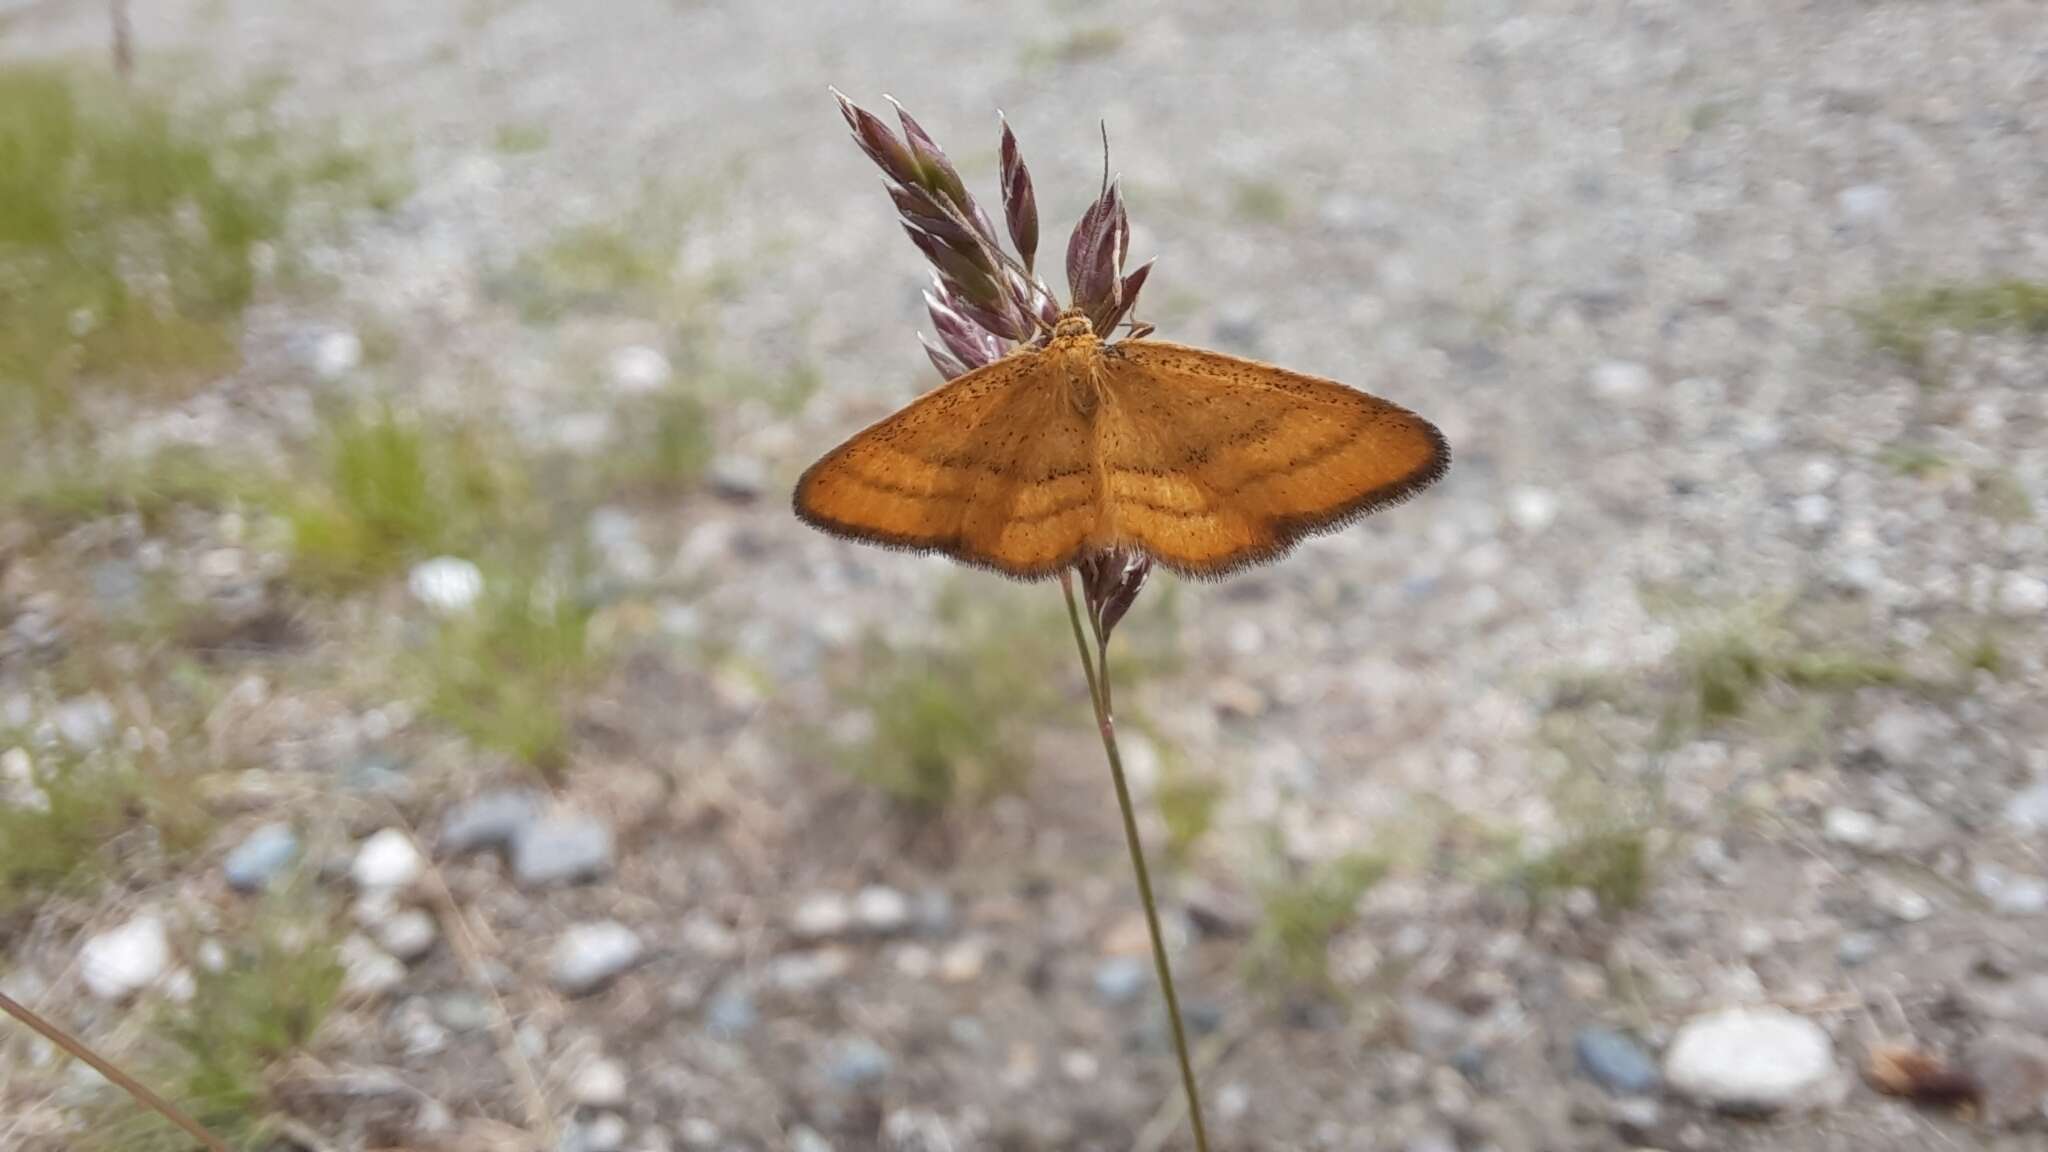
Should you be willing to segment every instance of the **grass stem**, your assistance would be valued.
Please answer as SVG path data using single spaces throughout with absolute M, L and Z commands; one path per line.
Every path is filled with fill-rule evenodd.
M 1088 639 L 1083 630 L 1071 574 L 1061 572 L 1061 585 L 1118 799 L 1131 860 L 1150 935 L 1154 961 L 1167 1009 L 1197 1152 L 1209 1152 L 1201 1105 L 1184 1025 L 1130 793 L 1124 771 L 1110 706 L 1106 637 L 1090 615 L 1097 656 L 1091 660 Z
M 51 1043 L 92 1068 L 139 1103 L 162 1116 L 184 1131 L 210 1152 L 231 1152 L 223 1142 L 190 1117 L 149 1088 L 122 1071 L 64 1030 L 5 994 L 0 992 L 0 1008 Z

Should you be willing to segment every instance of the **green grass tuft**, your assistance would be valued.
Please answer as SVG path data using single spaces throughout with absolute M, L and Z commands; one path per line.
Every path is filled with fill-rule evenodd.
M 340 991 L 345 973 L 326 923 L 303 915 L 303 894 L 274 898 L 249 925 L 249 939 L 219 972 L 196 971 L 196 993 L 188 1004 L 165 1006 L 155 1032 L 161 1050 L 143 1068 L 150 1082 L 233 1148 L 271 1147 L 284 1106 L 274 1091 L 279 1070 L 294 1055 L 313 1044 Z M 89 1109 L 82 1148 L 90 1152 L 186 1152 L 190 1138 L 125 1098 L 113 1098 L 110 1092 Z
M 589 633 L 590 611 L 585 604 L 549 583 L 524 572 L 485 572 L 485 593 L 473 611 L 444 622 L 424 661 L 428 714 L 461 732 L 478 746 L 498 751 L 549 775 L 565 765 L 572 733 L 572 708 L 575 691 L 589 682 L 598 664 Z
M 622 404 L 619 425 L 623 430 L 622 441 L 602 459 L 604 485 L 609 493 L 655 498 L 674 497 L 695 488 L 714 455 L 712 415 L 703 401 L 691 392 L 669 388 L 656 395 Z
M 511 155 L 531 154 L 546 150 L 551 140 L 551 134 L 545 126 L 531 123 L 513 123 L 500 126 L 494 136 L 494 145 L 499 152 Z
M 897 652 L 871 644 L 850 695 L 873 718 L 872 734 L 855 747 L 840 749 L 839 764 L 851 775 L 912 808 L 929 812 L 1021 787 L 1031 763 L 1030 734 L 1059 710 L 1072 656 L 1067 621 L 1048 604 L 1040 611 L 1006 596 L 970 598 L 955 595 L 943 598 L 938 611 L 948 635 L 930 648 Z
M 1881 654 L 1811 644 L 1786 625 L 1782 606 L 1737 612 L 1717 627 L 1694 632 L 1683 640 L 1677 662 L 1682 685 L 1665 719 L 1669 731 L 1687 731 L 1742 717 L 1762 694 L 1777 686 L 1827 692 L 1849 691 L 1872 686 L 1913 686 L 1914 680 L 1900 661 Z
M 1970 285 L 1952 285 L 1887 293 L 1856 310 L 1858 322 L 1873 345 L 1899 359 L 1926 384 L 1938 379 L 1936 367 L 1931 363 L 1931 340 L 1936 331 L 1949 330 L 1966 333 L 2013 331 L 2035 336 L 2048 335 L 2048 283 L 2017 278 Z
M 112 866 L 107 844 L 128 827 L 132 809 L 141 801 L 142 781 L 128 765 L 46 749 L 35 755 L 30 782 L 0 785 L 0 916 L 7 916 L 55 893 L 88 891 L 98 886 Z
M 316 591 L 347 591 L 389 576 L 410 562 L 486 544 L 514 518 L 525 497 L 525 479 L 510 456 L 494 452 L 479 434 L 406 420 L 387 408 L 345 418 L 330 428 L 324 451 L 324 481 L 292 497 L 286 512 L 293 538 L 293 579 Z
M 1247 962 L 1251 978 L 1287 997 L 1327 995 L 1334 990 L 1329 970 L 1330 940 L 1352 919 L 1359 899 L 1386 874 L 1388 865 L 1381 856 L 1353 852 L 1267 887 L 1262 916 L 1248 947 Z
M 1240 183 L 1235 190 L 1232 202 L 1233 212 L 1240 219 L 1251 223 L 1268 224 L 1282 224 L 1291 216 L 1292 206 L 1284 186 L 1268 180 L 1248 180 Z
M 1604 910 L 1612 912 L 1638 907 L 1650 884 L 1652 868 L 1646 830 L 1640 827 L 1617 827 L 1583 831 L 1522 867 L 1519 877 L 1522 887 L 1538 899 L 1552 892 L 1584 889 L 1593 893 Z

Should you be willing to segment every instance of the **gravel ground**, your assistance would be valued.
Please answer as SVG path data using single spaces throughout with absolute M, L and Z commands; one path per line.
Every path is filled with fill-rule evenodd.
M 1431 416 L 1455 446 L 1451 476 L 1422 498 L 1227 584 L 1181 587 L 1150 625 L 1180 656 L 1124 698 L 1147 721 L 1146 794 L 1170 757 L 1225 782 L 1214 829 L 1168 885 L 1219 1149 L 2038 1149 L 2048 1137 L 2048 712 L 2040 698 L 2048 607 L 2047 343 L 2015 333 L 1943 335 L 1921 373 L 1871 347 L 1855 316 L 1883 294 L 2048 272 L 2048 24 L 2034 2 L 1666 2 L 904 5 L 887 15 L 816 3 L 210 3 L 137 5 L 143 58 L 196 60 L 226 84 L 280 73 L 283 113 L 403 147 L 416 186 L 394 211 L 309 254 L 335 290 L 251 313 L 243 368 L 176 411 L 127 427 L 270 451 L 302 434 L 311 400 L 356 386 L 347 358 L 321 379 L 323 333 L 377 331 L 410 400 L 433 412 L 492 408 L 531 442 L 604 442 L 602 376 L 632 377 L 620 349 L 674 347 L 673 318 L 655 306 L 536 321 L 498 287 L 517 255 L 584 221 L 644 221 L 648 184 L 693 207 L 671 256 L 723 288 L 695 304 L 719 360 L 768 381 L 815 366 L 823 383 L 798 406 L 726 397 L 711 493 L 605 511 L 587 527 L 646 614 L 721 637 L 719 661 L 687 642 L 644 646 L 591 697 L 553 793 L 422 728 L 355 655 L 392 645 L 403 600 L 290 608 L 310 642 L 252 659 L 227 829 L 191 870 L 93 909 L 53 911 L 6 939 L 12 980 L 108 1036 L 115 1001 L 170 971 L 163 915 L 178 949 L 294 836 L 358 904 L 351 1007 L 328 1028 L 328 1086 L 300 1111 L 333 1147 L 485 1147 L 528 1119 L 467 966 L 408 897 L 428 871 L 390 812 L 337 782 L 390 746 L 407 750 L 398 800 L 471 918 L 568 1149 L 1103 1149 L 1186 1147 L 1108 786 L 1081 725 L 1046 731 L 1024 793 L 920 828 L 790 736 L 844 719 L 829 673 L 858 661 L 862 635 L 925 636 L 942 589 L 993 594 L 994 580 L 826 539 L 795 523 L 781 494 L 813 455 L 933 381 L 914 344 L 920 271 L 824 90 L 902 98 L 992 197 L 995 108 L 1006 111 L 1032 164 L 1050 232 L 1093 192 L 1104 119 L 1136 222 L 1133 257 L 1162 256 L 1146 300 L 1163 334 L 1350 381 Z M 1247 970 L 1246 916 L 1278 858 L 1306 866 L 1364 848 L 1393 860 L 1329 948 L 1337 1005 L 1280 1005 Z M 95 740 L 93 703 L 39 696 L 29 630 L 71 618 L 63 575 L 105 546 L 84 529 L 6 572 L 0 698 Z M 1858 1073 L 1873 1047 L 1912 1043 L 2021 1086 L 1963 1112 L 1881 1096 Z M 1644 848 L 1650 881 L 1634 907 L 1521 866 L 1620 827 Z M 4 32 L 9 55 L 98 51 L 103 14 L 77 5 L 35 7 Z M 1690 715 L 1731 659 L 1758 699 L 1738 717 Z M 57 1103 L 36 1096 L 11 1138 L 58 1140 Z M 225 545 L 205 524 L 170 559 L 193 565 Z M 507 125 L 545 143 L 508 151 Z

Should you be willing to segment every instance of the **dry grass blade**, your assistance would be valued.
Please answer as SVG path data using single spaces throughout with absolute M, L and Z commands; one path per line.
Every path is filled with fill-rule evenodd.
M 230 1152 L 226 1145 L 185 1113 L 99 1055 L 84 1043 L 4 993 L 0 991 L 0 1009 L 16 1019 L 68 1054 L 89 1066 L 140 1104 L 168 1120 L 187 1133 L 210 1152 Z

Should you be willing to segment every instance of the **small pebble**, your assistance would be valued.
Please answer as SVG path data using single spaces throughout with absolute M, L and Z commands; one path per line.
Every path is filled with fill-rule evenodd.
M 2008 572 L 2001 579 L 1997 593 L 1997 607 L 2001 613 L 2013 616 L 2032 616 L 2048 612 L 2048 581 L 2022 572 Z
M 1110 957 L 1096 966 L 1093 981 L 1096 995 L 1107 1004 L 1122 1005 L 1132 1002 L 1144 991 L 1151 978 L 1149 966 L 1137 957 Z
M 809 940 L 822 940 L 844 935 L 851 928 L 854 917 L 853 909 L 844 897 L 836 893 L 818 892 L 805 897 L 791 916 L 791 928 L 799 937 Z
M 223 860 L 223 872 L 230 887 L 239 892 L 251 893 L 267 889 L 297 857 L 300 843 L 293 829 L 287 824 L 279 822 L 264 825 L 243 839 Z
M 1648 369 L 1641 364 L 1625 361 L 1608 361 L 1597 366 L 1593 371 L 1591 379 L 1593 390 L 1600 396 L 1611 399 L 1622 399 L 1640 395 L 1652 386 L 1652 378 Z
M 1879 821 L 1869 814 L 1840 806 L 1827 809 L 1823 823 L 1823 834 L 1828 841 L 1852 848 L 1867 849 L 1876 845 L 1883 830 Z
M 373 835 L 360 846 L 350 869 L 351 878 L 358 888 L 367 891 L 402 889 L 414 883 L 423 873 L 425 862 L 409 836 L 398 828 L 386 828 Z
M 351 330 L 339 329 L 323 333 L 314 341 L 310 358 L 313 371 L 320 380 L 331 383 L 344 377 L 360 365 L 363 357 L 363 345 L 359 336 Z
M 541 799 L 536 793 L 522 790 L 496 790 L 478 795 L 452 809 L 443 820 L 437 846 L 443 854 L 453 856 L 484 850 L 508 848 L 523 831 L 539 820 L 542 810 Z
M 862 889 L 855 898 L 854 914 L 864 931 L 879 935 L 891 935 L 902 931 L 909 926 L 912 918 L 911 902 L 901 891 L 885 886 L 873 885 Z
M 409 963 L 419 960 L 432 950 L 438 938 L 438 927 L 433 917 L 426 911 L 415 908 L 399 910 L 376 927 L 374 933 L 378 944 L 397 959 Z
M 52 711 L 51 721 L 58 735 L 76 751 L 92 751 L 104 745 L 114 734 L 117 721 L 112 705 L 105 697 L 95 693 L 66 700 Z
M 361 935 L 351 934 L 340 945 L 337 954 L 344 971 L 342 994 L 352 998 L 377 998 L 393 990 L 403 983 L 407 973 L 404 964 Z
M 669 359 L 660 350 L 644 345 L 629 345 L 613 350 L 608 365 L 612 389 L 621 396 L 642 396 L 660 391 L 669 384 L 674 374 Z
M 2048 911 L 2048 881 L 2039 877 L 2020 874 L 1993 864 L 1980 864 L 1973 870 L 1973 882 L 1979 894 L 2000 914 L 2014 917 L 2038 915 Z
M 1574 1052 L 1579 1069 L 1609 1092 L 1625 1096 L 1643 1096 L 1656 1092 L 1661 1078 L 1655 1059 L 1635 1040 L 1626 1034 L 1600 1027 L 1586 1027 L 1574 1036 Z
M 729 499 L 747 501 L 759 497 L 767 487 L 768 473 L 766 465 L 756 457 L 732 454 L 721 454 L 713 459 L 707 471 L 706 480 L 712 491 Z
M 572 1124 L 563 1131 L 560 1144 L 561 1152 L 621 1152 L 629 1133 L 628 1125 L 624 1118 L 614 1113 L 606 1112 Z
M 483 592 L 483 579 L 481 571 L 472 561 L 456 557 L 442 556 L 414 565 L 408 574 L 407 587 L 412 596 L 427 608 L 444 615 L 454 615 L 470 610 Z
M 1676 1033 L 1665 1056 L 1664 1076 L 1673 1090 L 1700 1103 L 1733 1113 L 1764 1114 L 1832 1102 L 1844 1085 L 1837 1073 L 1831 1037 L 1814 1022 L 1775 1007 L 1730 1009 L 1690 1019 Z
M 840 1041 L 833 1046 L 826 1065 L 826 1077 L 835 1086 L 846 1091 L 859 1091 L 879 1085 L 889 1074 L 893 1063 L 886 1051 L 867 1037 L 854 1036 Z
M 102 1000 L 119 1001 L 155 983 L 170 968 L 171 954 L 165 921 L 153 914 L 141 914 L 117 927 L 90 937 L 81 948 L 79 963 L 80 976 L 88 991 Z
M 597 879 L 611 871 L 614 860 L 613 836 L 608 826 L 592 818 L 573 815 L 556 815 L 530 825 L 519 832 L 513 843 L 512 862 L 514 876 L 521 885 L 532 886 L 573 883 Z
M 752 995 L 743 985 L 729 982 L 714 995 L 706 1009 L 705 1020 L 707 1028 L 715 1038 L 728 1041 L 738 1039 L 752 1030 L 758 1021 L 758 1015 Z
M 2010 827 L 2023 834 L 2048 833 L 2048 780 L 2041 780 L 2010 798 L 2003 811 L 2003 820 Z
M 598 1059 L 584 1066 L 571 1083 L 571 1095 L 577 1104 L 590 1108 L 618 1109 L 627 1103 L 628 1079 L 624 1065 L 613 1059 Z
M 1836 952 L 1837 960 L 1843 967 L 1859 967 L 1874 958 L 1882 950 L 1883 936 L 1874 932 L 1861 931 L 1844 934 L 1838 942 Z
M 620 922 L 608 920 L 575 925 L 566 930 L 558 940 L 551 954 L 550 971 L 553 984 L 567 995 L 581 995 L 597 991 L 641 961 L 645 949 L 638 935 Z
M 830 1141 L 813 1129 L 806 1126 L 798 1126 L 789 1133 L 789 1152 L 836 1152 Z

